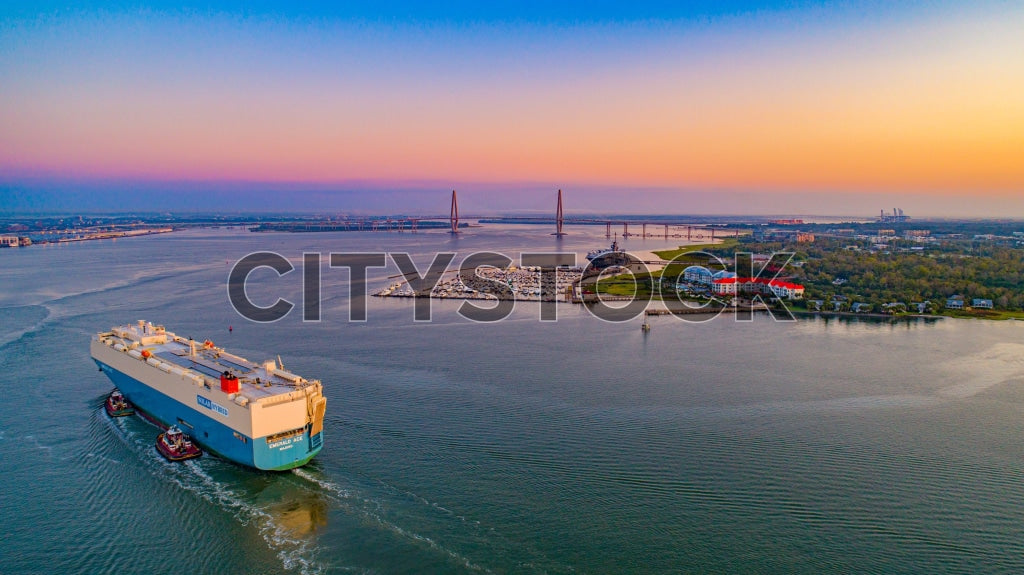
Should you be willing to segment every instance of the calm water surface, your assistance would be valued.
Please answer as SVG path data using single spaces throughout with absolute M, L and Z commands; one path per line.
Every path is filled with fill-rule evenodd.
M 163 236 L 0 251 L 0 384 L 5 400 L 0 406 L 0 514 L 5 530 L 0 573 L 30 573 L 1018 573 L 1024 571 L 1024 329 L 1020 322 L 939 321 L 902 323 L 733 321 L 730 317 L 699 324 L 659 316 L 646 336 L 639 323 L 604 323 L 578 307 L 562 305 L 555 323 L 540 323 L 537 304 L 519 304 L 508 321 L 474 324 L 456 314 L 458 302 L 435 302 L 433 323 L 414 323 L 411 301 L 370 298 L 367 323 L 348 323 L 347 271 L 324 267 L 322 322 L 303 323 L 298 309 L 275 324 L 255 324 L 238 317 L 227 302 L 225 284 L 230 264 L 251 251 L 275 250 L 298 264 L 306 251 L 408 250 L 424 266 L 436 251 L 502 250 L 516 258 L 520 250 L 587 250 L 604 245 L 603 229 L 580 230 L 559 243 L 540 227 L 480 228 L 456 240 L 442 233 L 253 234 L 234 230 L 196 230 Z M 88 358 L 90 335 L 136 318 L 161 323 L 179 334 L 212 340 L 255 361 L 280 355 L 289 370 L 324 380 L 328 402 L 325 449 L 313 464 L 295 472 L 264 475 L 210 457 L 178 465 L 164 462 L 152 447 L 156 429 L 136 419 L 109 420 L 100 405 L 112 386 Z M 252 275 L 251 297 L 263 306 L 280 296 L 301 303 L 300 271 L 281 277 L 262 269 Z M 657 249 L 677 241 L 631 239 L 626 248 Z M 371 270 L 376 286 L 398 270 Z

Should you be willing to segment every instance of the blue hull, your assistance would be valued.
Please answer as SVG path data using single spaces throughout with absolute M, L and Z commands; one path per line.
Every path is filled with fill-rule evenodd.
M 186 405 L 101 362 L 95 362 L 136 409 L 163 426 L 178 425 L 203 449 L 238 464 L 263 470 L 286 470 L 302 466 L 318 454 L 322 447 L 322 432 L 310 438 L 308 426 L 303 435 L 297 435 L 289 440 L 269 444 L 265 438 L 250 438 L 213 419 L 195 408 Z

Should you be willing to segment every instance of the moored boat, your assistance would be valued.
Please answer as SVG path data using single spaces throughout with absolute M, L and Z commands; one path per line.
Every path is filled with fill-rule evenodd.
M 119 390 L 115 389 L 107 398 L 104 405 L 106 412 L 110 417 L 120 417 L 133 415 L 135 410 Z
M 608 249 L 595 250 L 588 253 L 586 257 L 589 263 L 583 275 L 590 275 L 589 272 L 602 270 L 616 266 L 626 267 L 639 262 L 639 260 L 631 255 L 619 246 L 618 242 L 614 241 Z
M 156 446 L 157 450 L 167 459 L 175 462 L 190 459 L 201 456 L 203 452 L 199 447 L 192 442 L 190 437 L 182 432 L 177 426 L 172 426 L 167 431 L 159 435 L 157 439 Z
M 587 254 L 586 259 L 590 261 L 612 254 L 620 254 L 625 252 L 619 248 L 617 240 L 614 240 L 609 248 L 592 250 Z

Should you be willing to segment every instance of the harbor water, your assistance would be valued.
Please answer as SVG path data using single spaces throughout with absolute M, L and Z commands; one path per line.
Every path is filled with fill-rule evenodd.
M 433 301 L 431 322 L 414 322 L 412 299 L 367 298 L 366 322 L 349 321 L 348 269 L 328 267 L 328 252 L 407 251 L 423 270 L 436 252 L 499 251 L 517 259 L 521 251 L 587 251 L 607 244 L 603 227 L 573 229 L 561 240 L 541 226 L 474 227 L 457 238 L 441 232 L 391 233 L 258 234 L 238 229 L 201 229 L 128 239 L 0 251 L 0 479 L 0 514 L 5 530 L 1 573 L 528 573 L 1024 573 L 1024 323 L 957 320 L 883 322 L 810 319 L 779 323 L 764 314 L 744 323 L 726 315 L 706 322 L 661 316 L 616 323 L 598 319 L 581 306 L 558 304 L 558 321 L 541 321 L 538 303 L 520 303 L 503 322 L 477 323 L 458 314 L 459 300 Z M 96 332 L 141 318 L 258 361 L 280 357 L 287 370 L 323 381 L 328 402 L 324 450 L 310 465 L 288 473 L 258 473 L 209 456 L 174 465 L 152 447 L 158 430 L 138 418 L 109 419 L 101 406 L 112 385 L 89 358 L 89 338 Z M 257 250 L 278 252 L 300 269 L 281 276 L 266 267 L 252 272 L 248 295 L 261 307 L 284 297 L 297 307 L 274 324 L 240 318 L 228 301 L 226 282 L 233 263 Z M 302 260 L 305 252 L 323 253 L 320 321 L 302 321 Z M 629 238 L 625 250 L 675 247 L 679 240 Z M 398 268 L 369 269 L 370 288 L 389 285 Z

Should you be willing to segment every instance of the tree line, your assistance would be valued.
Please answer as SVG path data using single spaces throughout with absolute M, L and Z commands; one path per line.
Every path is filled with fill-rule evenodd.
M 945 242 L 929 245 L 925 253 L 902 251 L 916 244 L 899 240 L 893 241 L 887 250 L 874 251 L 868 242 L 847 239 L 819 238 L 811 245 L 785 242 L 746 242 L 738 247 L 710 248 L 705 251 L 730 261 L 735 251 L 763 253 L 786 251 L 795 253 L 793 260 L 779 276 L 805 286 L 805 299 L 821 299 L 827 301 L 838 294 L 851 300 L 871 304 L 876 311 L 884 303 L 933 301 L 941 308 L 949 296 L 962 295 L 969 306 L 973 298 L 991 299 L 997 309 L 1017 311 L 1024 310 L 1024 248 L 980 242 Z

